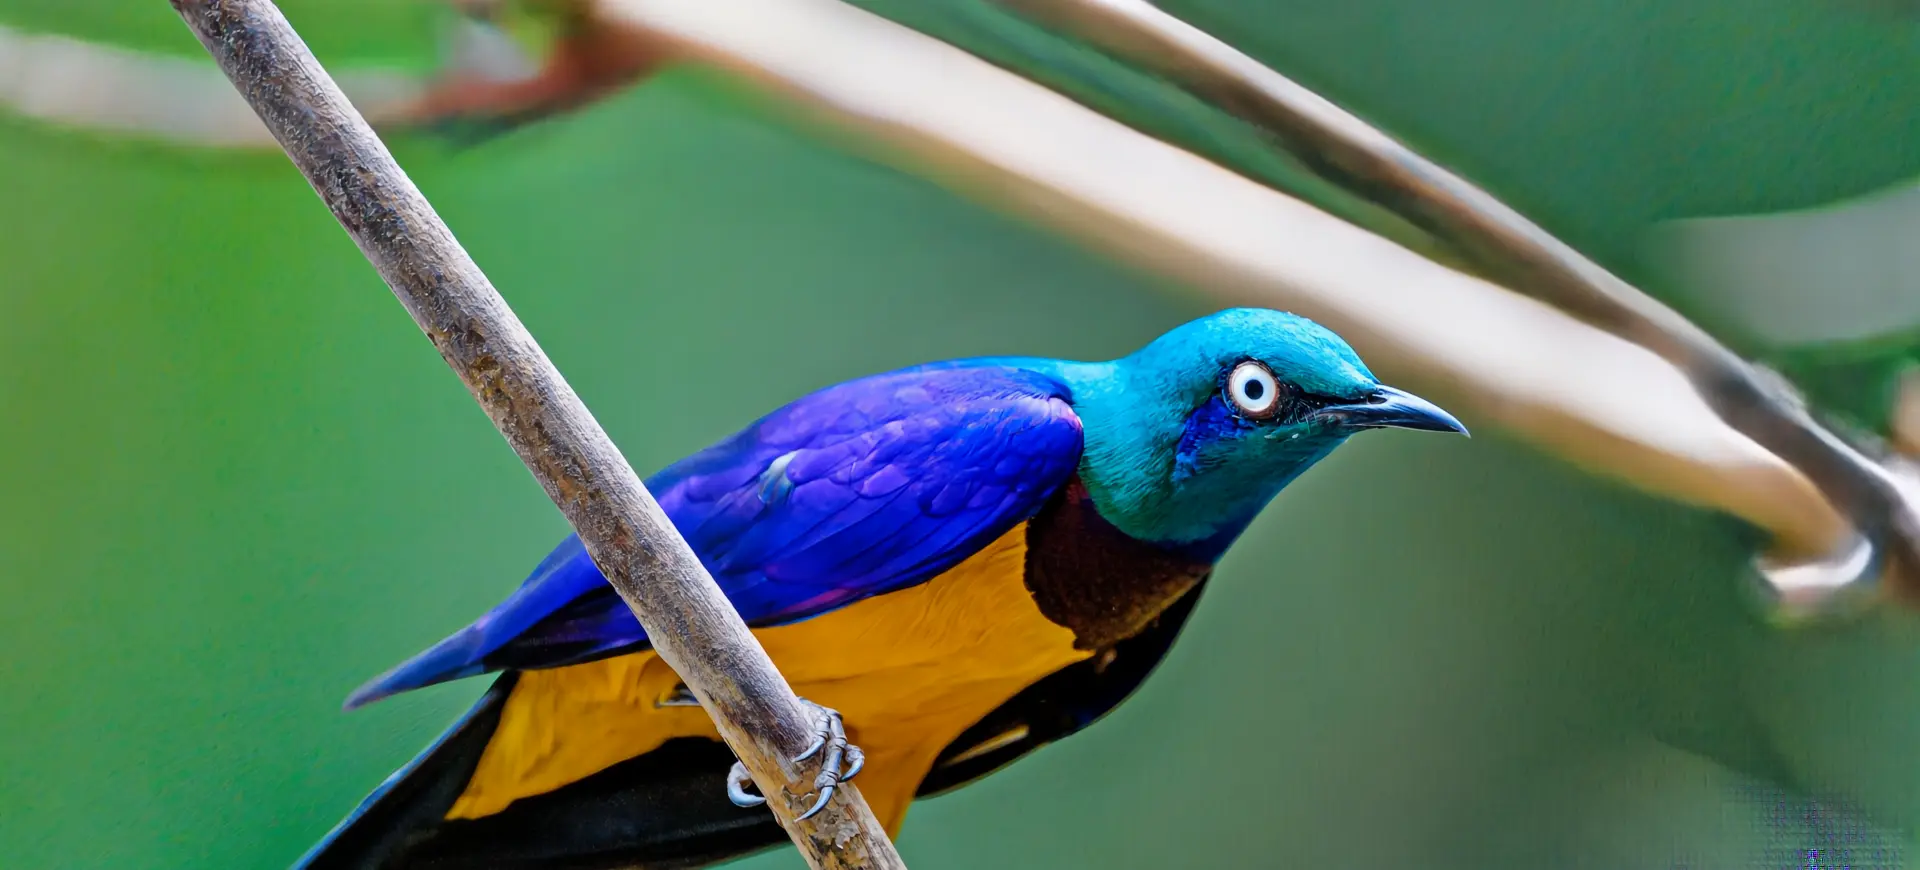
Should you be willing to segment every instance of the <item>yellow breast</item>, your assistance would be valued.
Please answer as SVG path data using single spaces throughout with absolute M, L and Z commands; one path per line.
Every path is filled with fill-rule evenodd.
M 1090 655 L 1073 647 L 1073 633 L 1041 616 L 1024 584 L 1026 532 L 1024 523 L 953 569 L 924 584 L 870 599 L 797 624 L 757 630 L 755 634 L 798 694 L 843 713 L 852 738 L 869 756 L 859 782 L 863 793 L 889 829 L 897 829 L 915 790 L 940 750 L 971 725 L 1037 679 Z M 551 791 L 683 736 L 719 738 L 700 707 L 660 707 L 680 680 L 654 653 L 644 652 L 563 668 L 523 673 L 505 704 L 499 725 L 464 793 L 451 808 L 447 818 L 475 818 L 498 812 L 515 799 Z

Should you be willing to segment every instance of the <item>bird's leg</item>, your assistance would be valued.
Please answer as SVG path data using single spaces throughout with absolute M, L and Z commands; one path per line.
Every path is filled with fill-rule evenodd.
M 852 779 L 865 765 L 864 755 L 859 747 L 849 742 L 841 714 L 802 698 L 802 702 L 816 717 L 815 741 L 794 759 L 795 763 L 805 761 L 817 755 L 822 757 L 820 771 L 812 784 L 818 796 L 812 806 L 798 818 L 803 820 L 811 817 L 825 808 L 840 785 Z M 732 802 L 741 807 L 754 807 L 765 803 L 765 798 L 746 791 L 753 784 L 743 764 L 736 761 L 730 770 L 727 779 L 727 793 Z

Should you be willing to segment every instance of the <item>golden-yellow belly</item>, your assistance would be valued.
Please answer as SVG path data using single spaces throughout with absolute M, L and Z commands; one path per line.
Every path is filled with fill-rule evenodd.
M 878 597 L 796 624 L 757 630 L 756 635 L 798 694 L 843 713 L 852 739 L 869 759 L 857 783 L 888 829 L 896 831 L 919 783 L 939 752 L 965 729 L 1037 679 L 1090 655 L 1073 647 L 1074 635 L 1041 616 L 1024 584 L 1026 536 L 1024 523 L 952 570 L 920 586 Z M 449 811 L 448 818 L 474 818 L 496 813 L 518 798 L 548 792 L 683 736 L 718 737 L 703 709 L 656 706 L 673 691 L 680 680 L 654 653 L 644 652 L 574 666 L 523 673 L 504 707 L 497 729 L 464 793 Z

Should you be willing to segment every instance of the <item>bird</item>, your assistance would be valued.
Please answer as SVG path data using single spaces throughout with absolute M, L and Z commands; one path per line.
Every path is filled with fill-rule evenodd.
M 815 812 L 851 777 L 889 833 L 897 833 L 912 800 L 962 787 L 1094 723 L 1133 693 L 1172 646 L 1224 553 L 1289 483 L 1361 430 L 1390 428 L 1468 434 L 1458 419 L 1431 402 L 1379 382 L 1347 342 L 1314 321 L 1277 310 L 1233 307 L 1178 325 L 1128 355 L 1105 362 L 991 356 L 923 364 L 840 383 L 805 395 L 646 479 L 648 488 L 818 722 Z M 687 868 L 708 866 L 788 842 L 697 701 L 649 645 L 647 634 L 574 537 L 568 537 L 502 602 L 459 631 L 353 691 L 347 709 L 418 688 L 485 674 L 498 674 L 474 706 L 299 859 L 296 868 Z

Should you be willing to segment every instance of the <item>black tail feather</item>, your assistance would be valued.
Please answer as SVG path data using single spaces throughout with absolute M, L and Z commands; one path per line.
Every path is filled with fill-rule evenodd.
M 743 810 L 726 800 L 724 777 L 734 758 L 723 744 L 703 738 L 682 738 L 549 793 L 516 800 L 503 811 L 478 819 L 445 820 L 445 813 L 464 790 L 498 724 L 500 712 L 518 674 L 504 673 L 475 707 L 438 742 L 380 788 L 295 866 L 295 870 L 463 870 L 474 868 L 562 870 L 672 870 L 709 866 L 788 841 L 767 809 Z
M 494 731 L 506 699 L 518 677 L 512 672 L 501 675 L 471 710 L 430 747 L 385 782 L 331 832 L 296 863 L 293 870 L 366 870 L 395 866 L 392 858 L 406 852 L 418 836 L 436 826 L 464 789 Z

